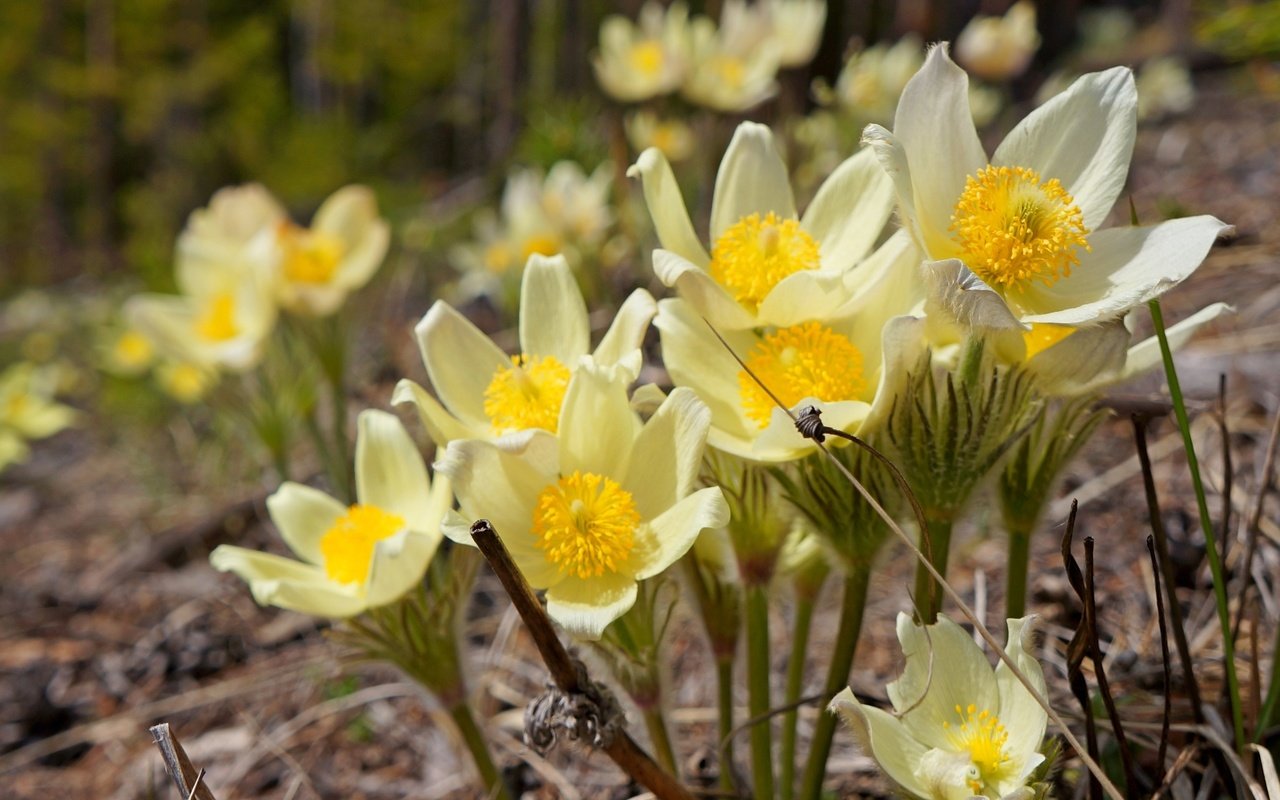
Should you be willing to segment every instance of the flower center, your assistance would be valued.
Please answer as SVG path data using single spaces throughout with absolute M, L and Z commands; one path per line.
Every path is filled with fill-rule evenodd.
M 733 56 L 719 55 L 711 60 L 709 66 L 711 70 L 725 86 L 732 90 L 739 90 L 745 82 L 746 69 L 742 60 Z
M 576 471 L 541 491 L 534 510 L 533 530 L 537 546 L 545 552 L 547 559 L 558 567 L 561 573 L 584 579 L 615 573 L 631 554 L 640 517 L 631 494 L 610 478 L 595 474 Z
M 807 397 L 814 397 L 829 403 L 854 399 L 864 390 L 863 361 L 861 353 L 847 338 L 816 322 L 810 322 L 781 329 L 767 335 L 754 347 L 746 360 L 747 365 L 759 380 L 766 386 L 790 409 Z M 746 414 L 763 429 L 768 425 L 775 402 L 745 370 L 738 373 L 741 400 Z
M 402 517 L 385 511 L 377 507 L 357 504 L 350 507 L 321 538 L 320 545 L 324 569 L 328 577 L 335 582 L 344 584 L 363 583 L 368 579 L 370 567 L 377 542 L 389 538 L 404 528 L 405 523 Z
M 536 234 L 527 238 L 523 243 L 521 265 L 532 255 L 537 254 L 546 256 L 555 255 L 561 251 L 561 243 L 558 237 L 553 234 Z
M 967 754 L 979 773 L 978 777 L 969 779 L 969 788 L 976 794 L 982 794 L 984 787 L 1007 777 L 1014 766 L 1004 750 L 1008 740 L 1008 733 L 997 717 L 985 709 L 979 711 L 976 705 L 971 704 L 966 708 L 956 705 L 954 709 L 960 720 L 959 727 L 943 722 L 947 738 L 958 751 Z
M 770 211 L 763 219 L 757 213 L 744 217 L 725 231 L 715 243 L 709 268 L 712 277 L 724 286 L 741 303 L 754 311 L 778 282 L 795 272 L 818 268 L 820 264 L 819 244 L 793 219 L 782 219 Z
M 223 342 L 234 338 L 240 332 L 235 320 L 235 296 L 229 292 L 224 292 L 213 297 L 196 321 L 196 333 L 204 339 L 216 342 Z
M 325 232 L 301 229 L 286 223 L 280 233 L 284 256 L 284 275 L 289 282 L 312 284 L 327 284 L 332 280 L 345 249 L 340 239 L 333 235 Z
M 556 434 L 559 414 L 571 374 L 569 368 L 552 356 L 529 356 L 521 354 L 512 357 L 512 366 L 499 369 L 494 375 L 484 393 L 484 411 L 497 435 L 532 428 L 540 428 Z
M 1028 168 L 987 166 L 967 179 L 965 188 L 953 212 L 950 229 L 965 252 L 965 263 L 986 282 L 1004 288 L 1018 288 L 1037 277 L 1049 286 L 1070 272 L 1071 267 L 1079 263 L 1078 249 L 1090 250 L 1082 212 L 1056 178 L 1042 181 L 1038 173 Z
M 163 390 L 180 403 L 188 404 L 196 402 L 203 396 L 213 381 L 213 373 L 195 365 L 187 363 L 172 363 L 162 366 L 157 373 L 157 378 Z
M 114 359 L 119 366 L 129 369 L 141 369 L 149 363 L 154 355 L 154 351 L 150 341 L 140 333 L 131 329 L 121 334 L 115 343 L 113 351 Z
M 632 68 L 646 76 L 652 77 L 656 75 L 662 70 L 665 60 L 665 55 L 661 44 L 654 40 L 650 39 L 635 43 L 630 49 L 627 57 Z

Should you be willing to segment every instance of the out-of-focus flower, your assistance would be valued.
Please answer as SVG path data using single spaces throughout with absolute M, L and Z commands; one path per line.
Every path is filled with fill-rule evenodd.
M 886 687 L 895 713 L 862 704 L 847 688 L 830 705 L 855 732 L 863 748 L 906 793 L 927 800 L 963 800 L 967 798 L 1021 798 L 1034 796 L 1027 784 L 1044 757 L 1039 751 L 1047 726 L 1047 713 L 1002 660 L 993 670 L 972 637 L 944 615 L 927 627 L 917 627 L 906 614 L 898 615 L 897 631 L 906 661 L 903 676 Z M 1007 655 L 1043 698 L 1045 691 L 1042 669 L 1032 654 L 1032 617 L 1008 620 Z
M 105 354 L 106 368 L 117 375 L 136 376 L 146 372 L 153 364 L 156 356 L 155 348 L 150 339 L 136 329 L 126 328 L 115 336 Z
M 1168 115 L 1185 113 L 1191 109 L 1195 100 L 1195 92 L 1190 73 L 1184 61 L 1176 56 L 1153 58 L 1139 68 L 1136 79 L 1138 98 L 1138 115 L 1140 119 L 1153 119 Z
M 209 559 L 215 570 L 233 572 L 247 582 L 257 602 L 328 618 L 347 618 L 398 599 L 420 581 L 441 540 L 440 521 L 453 502 L 449 482 L 438 477 L 433 483 L 410 435 L 392 414 L 368 409 L 359 416 L 355 467 L 357 504 L 348 507 L 317 489 L 287 481 L 267 501 L 268 511 L 286 543 L 301 561 L 224 544 L 215 549 Z
M 160 388 L 172 398 L 183 404 L 192 404 L 200 401 L 217 382 L 218 378 L 217 372 L 211 368 L 194 363 L 175 360 L 167 360 L 156 366 L 155 379 Z
M 46 438 L 74 424 L 76 411 L 54 400 L 58 379 L 56 368 L 38 366 L 29 362 L 18 362 L 6 368 L 0 375 L 0 470 L 12 463 L 24 461 L 30 453 L 27 441 Z
M 1040 44 L 1040 38 L 1036 28 L 1036 16 L 1034 4 L 1029 0 L 1019 0 L 1001 17 L 980 15 L 973 18 L 956 39 L 956 58 L 969 70 L 980 77 L 994 81 L 1007 81 L 1023 73 Z
M 545 589 L 548 615 L 572 634 L 597 639 L 607 626 L 635 604 L 638 582 L 658 575 L 688 551 L 701 531 L 728 523 L 728 510 L 719 486 L 692 491 L 699 471 L 709 422 L 706 406 L 688 389 L 676 389 L 644 425 L 631 407 L 626 392 L 634 374 L 624 368 L 598 366 L 588 359 L 574 374 L 561 409 L 557 436 L 542 430 L 525 431 L 504 448 L 480 440 L 452 441 L 436 470 L 452 478 L 462 512 L 449 514 L 444 532 L 457 542 L 470 544 L 469 520 L 484 516 L 492 521 L 522 573 L 534 588 Z
M 244 263 L 249 249 L 259 250 L 264 257 L 270 248 L 279 226 L 288 221 L 288 214 L 276 198 L 261 184 L 252 183 L 238 186 L 225 187 L 215 192 L 207 206 L 192 212 L 177 242 L 177 256 L 179 263 L 192 261 L 217 265 Z
M 969 100 L 971 113 L 975 126 L 981 129 L 994 120 L 1004 106 L 1004 99 L 1000 90 L 994 87 L 972 81 L 969 88 Z
M 827 13 L 826 0 L 762 0 L 760 6 L 767 18 L 772 38 L 778 49 L 780 66 L 786 68 L 798 67 L 808 64 L 813 58 L 819 45 Z
M 776 77 L 780 55 L 777 44 L 768 34 L 767 23 L 743 4 L 730 1 L 725 4 L 722 21 L 726 26 L 718 30 L 715 23 L 706 17 L 697 17 L 690 24 L 691 57 L 692 64 L 682 88 L 683 96 L 693 103 L 724 113 L 734 113 L 747 110 L 772 97 L 777 91 Z
M 892 210 L 892 186 L 867 150 L 848 158 L 824 183 L 802 217 L 798 217 L 787 172 L 768 127 L 754 123 L 740 124 L 720 165 L 716 179 L 710 219 L 711 251 L 706 250 L 691 222 L 670 165 L 658 149 L 645 151 L 627 173 L 641 178 L 646 202 L 663 248 L 653 254 L 655 272 L 716 327 L 725 330 L 743 330 L 769 325 L 784 327 L 823 317 L 846 302 L 850 288 L 843 277 L 872 250 Z
M 600 50 L 592 59 L 598 81 L 605 92 L 615 99 L 624 102 L 638 102 L 669 93 L 680 87 L 688 68 L 688 17 L 686 5 L 677 1 L 666 10 L 654 0 L 648 0 L 641 9 L 638 25 L 619 15 L 608 16 L 602 24 L 600 31 Z
M 671 162 L 685 161 L 694 151 L 695 145 L 694 134 L 687 124 L 676 118 L 661 119 L 650 111 L 640 111 L 628 116 L 624 122 L 629 142 L 636 151 L 640 152 L 651 147 L 658 149 Z
M 1209 215 L 1178 219 L 1156 225 L 1099 229 L 1124 184 L 1135 138 L 1137 97 L 1132 74 L 1124 67 L 1087 75 L 1024 119 L 988 160 L 972 123 L 967 78 L 940 45 L 931 51 L 922 70 L 909 83 L 898 108 L 893 134 L 876 124 L 864 133 L 894 181 L 904 222 L 927 257 L 924 269 L 930 319 L 994 334 L 1005 359 L 1026 361 L 1070 338 L 1074 347 L 1097 354 L 1093 369 L 1075 377 L 1081 384 L 1122 364 L 1129 336 L 1120 319 L 1132 308 L 1157 296 L 1193 273 L 1226 225 Z
M 265 343 L 274 326 L 277 313 L 267 274 L 244 261 L 225 264 L 183 258 L 178 264 L 176 278 L 181 293 L 177 295 L 144 294 L 131 298 L 125 305 L 125 322 L 151 340 L 162 353 L 176 360 L 235 371 L 251 370 L 261 359 Z
M 833 89 L 820 80 L 815 82 L 815 96 L 825 105 L 833 105 L 862 124 L 891 122 L 899 99 L 906 84 L 923 63 L 924 53 L 921 41 L 915 35 L 908 35 L 892 44 L 882 42 L 867 48 L 855 50 L 848 58 Z
M 520 353 L 509 357 L 467 319 L 442 300 L 435 303 L 415 329 L 426 369 L 439 400 L 411 380 L 401 380 L 392 399 L 394 403 L 413 402 L 433 440 L 440 446 L 457 439 L 494 439 L 530 429 L 542 429 L 555 434 L 572 373 L 590 350 L 590 330 L 586 304 L 565 258 L 533 255 L 524 271 L 519 312 Z M 636 290 L 623 304 L 593 355 L 597 363 L 608 366 L 619 365 L 634 381 L 641 367 L 640 343 L 656 310 L 653 298 L 645 290 Z

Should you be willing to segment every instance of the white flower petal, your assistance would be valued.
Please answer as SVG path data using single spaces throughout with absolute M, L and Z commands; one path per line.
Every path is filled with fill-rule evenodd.
M 654 323 L 660 332 L 664 363 L 675 385 L 691 387 L 710 409 L 713 429 L 749 441 L 758 430 L 756 424 L 745 416 L 742 405 L 738 374 L 742 369 L 688 302 L 680 299 L 665 299 L 659 302 L 659 311 Z M 755 335 L 749 331 L 722 330 L 721 334 L 736 354 L 745 358 L 756 341 Z
M 649 520 L 664 512 L 689 493 L 699 471 L 710 422 L 710 411 L 691 389 L 679 386 L 670 394 L 637 435 L 624 473 L 626 477 L 623 487 L 630 492 L 642 519 Z
M 293 552 L 305 561 L 315 565 L 323 565 L 323 558 L 320 548 L 320 540 L 331 529 L 338 518 L 347 512 L 347 506 L 316 488 L 293 482 L 285 482 L 266 501 L 269 514 L 284 540 Z
M 726 290 L 705 271 L 673 251 L 655 250 L 652 255 L 654 272 L 664 284 L 676 289 L 680 297 L 690 303 L 703 316 L 716 327 L 731 330 L 739 330 L 757 326 L 757 320 L 738 303 Z
M 717 172 L 711 214 L 711 240 L 713 245 L 729 227 L 751 214 L 758 214 L 762 217 L 771 212 L 784 219 L 796 218 L 796 210 L 786 167 L 777 151 L 770 128 L 757 123 L 745 122 L 738 126 Z
M 699 490 L 675 503 L 649 522 L 647 534 L 652 538 L 635 575 L 636 580 L 644 580 L 661 573 L 683 556 L 694 544 L 702 531 L 722 527 L 729 523 L 729 508 L 719 487 L 708 487 Z
M 621 479 L 640 425 L 630 406 L 627 390 L 631 377 L 627 370 L 617 366 L 609 367 L 597 364 L 588 357 L 583 358 L 574 371 L 565 395 L 558 426 L 560 472 L 566 475 L 578 471 Z
M 362 504 L 370 505 L 401 517 L 409 529 L 421 532 L 438 530 L 439 518 L 432 519 L 432 506 L 429 501 L 430 484 L 425 465 L 417 447 L 397 417 L 386 412 L 370 409 L 359 414 L 355 459 L 356 494 Z
M 456 439 L 474 438 L 476 434 L 450 413 L 429 393 L 420 385 L 409 379 L 403 379 L 397 383 L 391 399 L 392 404 L 397 405 L 411 403 L 416 409 L 423 424 L 432 440 L 439 448 Z
M 929 792 L 916 778 L 916 769 L 927 749 L 909 734 L 899 720 L 881 709 L 861 704 L 849 689 L 845 689 L 833 699 L 830 709 L 838 714 L 854 732 L 864 752 L 872 756 L 888 776 L 904 790 L 918 797 L 929 797 Z
M 875 150 L 867 147 L 846 160 L 825 180 L 802 217 L 801 226 L 818 241 L 823 267 L 840 271 L 850 269 L 868 253 L 878 238 L 894 207 L 894 183 L 880 166 Z
M 644 152 L 633 166 L 628 169 L 627 176 L 640 178 L 647 207 L 662 247 L 678 254 L 683 258 L 700 267 L 704 267 L 710 262 L 710 257 L 695 231 L 673 172 L 665 156 L 657 149 L 651 147 Z
M 928 315 L 937 314 L 967 330 L 990 331 L 1019 331 L 1029 327 L 1020 322 L 1003 297 L 984 282 L 958 259 L 925 262 L 922 267 L 927 302 L 926 307 Z
M 1043 759 L 1037 757 L 1047 726 L 1047 713 L 1002 660 L 996 667 L 994 674 L 1000 698 L 999 720 L 1009 734 L 1007 751 L 1016 764 L 1021 766 L 1021 772 L 1013 786 L 1024 783 L 1026 775 Z M 1034 645 L 1034 616 L 1007 620 L 1008 636 L 1005 651 L 1041 697 L 1045 696 L 1046 688 L 1041 665 L 1031 653 Z
M 779 462 L 793 460 L 807 456 L 816 447 L 815 443 L 800 434 L 791 418 L 783 409 L 775 407 L 772 411 L 769 424 L 759 433 L 753 445 L 750 457 L 756 460 L 768 462 Z M 815 406 L 821 411 L 823 424 L 846 432 L 857 432 L 870 411 L 870 404 L 860 401 L 824 402 L 812 397 L 805 397 L 790 410 L 795 413 L 809 406 Z
M 256 601 L 261 605 L 270 605 L 307 614 L 329 618 L 347 618 L 360 613 L 368 607 L 365 599 L 347 588 L 328 580 L 321 569 L 275 555 L 222 544 L 210 554 L 210 563 L 215 570 L 234 573 L 247 582 Z
M 641 347 L 646 333 L 657 310 L 656 302 L 650 293 L 643 289 L 637 289 L 627 298 L 617 312 L 613 321 L 593 353 L 593 357 L 598 363 L 606 365 L 618 363 L 629 357 Z
M 1187 344 L 1199 328 L 1225 313 L 1234 312 L 1232 307 L 1224 303 L 1214 303 L 1180 322 L 1166 329 L 1166 336 L 1171 352 L 1175 352 Z M 1127 380 L 1162 364 L 1163 358 L 1157 336 L 1152 336 L 1129 349 L 1123 369 L 1120 374 L 1107 383 L 1116 383 Z
M 370 608 L 385 605 L 398 599 L 423 580 L 429 562 L 434 556 L 443 537 L 436 526 L 434 533 L 405 530 L 376 543 L 367 580 L 367 601 Z
M 430 380 L 443 405 L 468 427 L 479 429 L 490 427 L 490 422 L 484 412 L 484 393 L 496 372 L 511 365 L 511 359 L 468 320 L 443 301 L 437 301 L 414 329 Z
M 1033 285 L 1015 297 L 1029 312 L 1022 321 L 1082 325 L 1121 315 L 1134 307 L 1158 296 L 1191 275 L 1200 265 L 1218 237 L 1232 228 L 1211 216 L 1197 216 L 1169 221 L 1154 226 L 1110 228 L 1089 236 L 1092 252 L 1082 254 L 1079 264 L 1070 275 L 1049 286 Z
M 1069 88 L 1030 113 L 1013 129 L 996 150 L 991 162 L 998 166 L 1019 166 L 1035 169 L 1043 180 L 1057 178 L 1082 211 L 1086 228 L 1091 231 L 1102 224 L 1125 184 L 1136 135 L 1137 117 L 1137 93 L 1132 73 L 1127 67 L 1116 67 L 1106 71 L 1087 74 L 1076 80 Z
M 880 375 L 871 408 L 858 429 L 860 435 L 866 437 L 884 424 L 896 400 L 906 387 L 911 370 L 919 363 L 928 345 L 925 335 L 926 326 L 924 319 L 908 316 L 900 316 L 889 320 L 882 330 L 880 355 L 881 359 Z
M 519 327 L 520 345 L 523 353 L 540 356 L 553 356 L 562 364 L 571 368 L 581 356 L 589 352 L 590 334 L 587 307 L 567 261 L 560 255 L 549 257 L 532 254 L 523 272 L 520 302 Z
M 606 627 L 634 605 L 637 595 L 637 585 L 633 575 L 617 573 L 586 579 L 569 576 L 547 590 L 546 595 L 547 613 L 553 620 L 572 635 L 586 639 L 598 639 Z
M 1048 396 L 1069 396 L 1077 394 L 1079 387 L 1087 385 L 1099 377 L 1115 375 L 1124 367 L 1131 334 L 1119 318 L 1098 325 L 1077 329 L 1057 343 L 1035 355 L 1026 362 L 1026 368 L 1035 378 L 1039 391 Z
M 755 327 L 766 326 L 787 327 L 809 321 L 825 320 L 833 315 L 849 299 L 842 274 L 833 270 L 801 270 L 785 277 L 774 286 L 758 307 Z

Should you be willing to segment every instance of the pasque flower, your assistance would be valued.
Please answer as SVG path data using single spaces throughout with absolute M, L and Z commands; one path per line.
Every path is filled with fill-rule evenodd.
M 663 249 L 653 252 L 656 275 L 720 330 L 742 330 L 768 325 L 789 326 L 828 314 L 848 300 L 851 288 L 844 285 L 844 276 L 871 252 L 892 210 L 892 185 L 876 166 L 873 154 L 865 150 L 842 163 L 820 188 L 802 217 L 798 215 L 786 168 L 767 126 L 748 122 L 739 126 L 722 160 L 716 178 L 710 218 L 711 251 L 704 246 L 691 221 L 669 164 L 661 152 L 652 148 L 644 152 L 627 174 L 641 178 L 646 202 Z
M 853 729 L 863 748 L 906 793 L 927 800 L 966 800 L 973 797 L 1008 798 L 1032 796 L 1026 784 L 1045 758 L 1039 751 L 1047 726 L 1047 713 L 1002 661 L 994 671 L 974 640 L 959 626 L 941 614 L 935 624 L 920 628 L 905 614 L 898 615 L 897 632 L 907 662 L 902 677 L 886 686 L 894 713 L 863 704 L 847 688 L 830 705 Z M 1008 637 L 1005 652 L 1043 698 L 1045 687 L 1041 666 L 1032 655 L 1032 617 L 1008 620 Z
M 346 618 L 397 600 L 421 580 L 442 539 L 439 522 L 452 504 L 451 488 L 447 479 L 431 480 L 415 444 L 398 419 L 383 411 L 366 410 L 359 416 L 355 466 L 357 503 L 348 507 L 318 489 L 287 481 L 267 501 L 268 513 L 298 560 L 228 545 L 218 546 L 210 556 L 211 566 L 220 571 L 230 571 L 247 581 L 257 602 L 323 617 Z
M 637 582 L 657 576 L 688 551 L 701 531 L 728 523 L 728 509 L 718 486 L 692 491 L 699 470 L 709 423 L 707 407 L 689 389 L 676 389 L 643 425 L 626 396 L 633 374 L 619 365 L 602 366 L 585 356 L 568 386 L 555 436 L 539 428 L 514 435 L 504 447 L 480 440 L 451 441 L 436 471 L 451 477 L 462 509 L 445 520 L 446 536 L 470 545 L 469 523 L 479 517 L 491 520 L 522 573 L 534 588 L 545 589 L 548 615 L 571 633 L 593 639 L 636 603 Z
M 945 44 L 932 48 L 921 71 L 908 83 L 897 110 L 893 132 L 871 124 L 864 134 L 894 182 L 903 219 L 924 253 L 929 315 L 958 324 L 962 330 L 977 329 L 997 334 L 1002 352 L 1014 362 L 1028 359 L 1070 337 L 1077 348 L 1123 353 L 1130 337 L 1120 320 L 1130 309 L 1155 297 L 1193 273 L 1226 225 L 1211 216 L 1188 217 L 1148 226 L 1100 228 L 1124 185 L 1135 138 L 1137 97 L 1131 72 L 1124 67 L 1086 75 L 1019 123 L 988 160 L 970 117 L 967 75 L 949 59 Z M 1116 365 L 1114 359 L 1077 378 L 1083 382 Z
M 587 307 L 568 264 L 562 256 L 548 258 L 534 254 L 523 272 L 519 319 L 520 352 L 509 357 L 467 319 L 442 300 L 435 303 L 415 329 L 427 372 L 439 400 L 410 379 L 400 381 L 392 400 L 396 403 L 411 402 L 416 406 L 432 439 L 440 446 L 457 439 L 492 439 L 536 427 L 555 433 L 572 373 L 591 345 Z M 633 380 L 641 368 L 640 344 L 656 309 L 651 295 L 638 289 L 625 301 L 593 354 L 601 365 L 621 364 Z
M 672 92 L 680 86 L 688 68 L 687 7 L 678 1 L 666 9 L 653 0 L 649 0 L 641 8 L 638 24 L 618 14 L 606 18 L 600 27 L 600 49 L 593 59 L 593 66 L 602 89 L 613 98 L 623 102 L 638 102 Z
M 1031 0 L 1021 0 L 1011 6 L 1003 16 L 989 16 L 981 15 L 974 17 L 958 36 L 956 42 L 956 58 L 970 71 L 986 80 L 1001 81 L 1012 79 L 1025 71 L 1040 44 L 1040 39 L 1036 26 L 1036 10 Z

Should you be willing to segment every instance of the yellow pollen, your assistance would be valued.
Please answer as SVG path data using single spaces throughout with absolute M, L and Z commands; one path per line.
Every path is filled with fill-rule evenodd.
M 640 517 L 631 494 L 610 478 L 596 474 L 576 471 L 539 492 L 534 512 L 533 529 L 537 547 L 545 552 L 548 561 L 556 565 L 561 573 L 583 579 L 616 573 L 629 557 L 635 544 L 635 532 L 640 523 Z
M 790 409 L 806 397 L 814 397 L 828 403 L 857 399 L 865 386 L 862 354 L 848 339 L 815 321 L 781 329 L 767 335 L 753 348 L 746 360 L 748 368 Z M 738 373 L 741 400 L 746 414 L 763 429 L 768 425 L 775 402 L 745 370 Z
M 965 188 L 952 214 L 950 230 L 963 250 L 965 263 L 986 282 L 1001 288 L 1021 288 L 1035 278 L 1049 285 L 1069 274 L 1072 266 L 1079 264 L 1078 249 L 1090 250 L 1082 212 L 1056 178 L 1043 181 L 1038 173 L 1028 168 L 987 166 L 967 179 Z
M 723 232 L 714 245 L 709 269 L 712 277 L 727 289 L 740 303 L 754 311 L 768 294 L 781 280 L 798 271 L 818 268 L 820 264 L 819 244 L 793 219 L 782 219 L 770 211 L 762 220 L 758 213 L 746 216 Z
M 499 369 L 494 375 L 484 392 L 484 411 L 497 435 L 532 428 L 540 428 L 553 433 L 557 432 L 559 414 L 570 377 L 570 369 L 553 356 L 528 356 L 524 354 L 512 357 L 512 366 Z
M 338 518 L 320 540 L 320 549 L 326 574 L 334 582 L 346 584 L 365 582 L 368 578 L 376 543 L 389 538 L 404 528 L 405 523 L 402 517 L 385 511 L 377 507 L 357 504 L 351 506 L 345 514 Z
M 746 69 L 741 59 L 725 55 L 719 55 L 710 60 L 709 67 L 728 88 L 736 90 L 741 88 L 745 82 Z
M 553 234 L 536 234 L 525 240 L 522 249 L 521 266 L 533 254 L 548 256 L 558 254 L 562 249 L 560 240 Z
M 942 723 L 948 740 L 957 751 L 967 754 L 978 771 L 979 778 L 969 780 L 969 788 L 977 795 L 983 794 L 984 788 L 1010 776 L 1013 765 L 1006 752 L 1008 733 L 996 715 L 985 709 L 980 710 L 971 703 L 967 708 L 957 705 L 953 708 L 960 721 L 958 726 Z
M 633 69 L 647 76 L 655 76 L 662 70 L 665 60 L 665 55 L 662 45 L 657 41 L 651 39 L 638 42 L 632 45 L 627 55 L 628 61 Z
M 284 222 L 279 233 L 284 253 L 284 276 L 290 283 L 325 284 L 331 282 L 345 250 L 343 243 L 338 237 L 326 232 L 302 229 Z
M 1032 323 L 1032 329 L 1022 334 L 1026 350 L 1025 358 L 1029 360 L 1035 356 L 1060 342 L 1076 330 L 1074 326 L 1044 323 Z
M 203 312 L 196 321 L 196 331 L 198 335 L 207 340 L 221 342 L 233 339 L 240 332 L 235 320 L 235 296 L 229 292 L 224 292 L 213 297 Z

